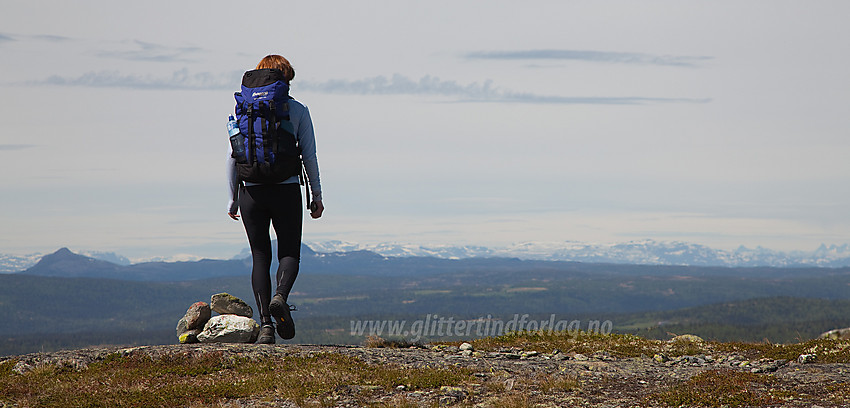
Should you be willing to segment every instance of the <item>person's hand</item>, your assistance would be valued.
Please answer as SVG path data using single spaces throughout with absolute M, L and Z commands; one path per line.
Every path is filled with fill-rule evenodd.
M 321 217 L 324 209 L 324 207 L 321 200 L 313 201 L 316 207 L 316 209 L 310 212 L 310 214 L 313 219 L 317 219 Z
M 232 213 L 228 213 L 228 216 L 232 219 L 238 221 L 239 219 L 239 215 L 237 214 Z

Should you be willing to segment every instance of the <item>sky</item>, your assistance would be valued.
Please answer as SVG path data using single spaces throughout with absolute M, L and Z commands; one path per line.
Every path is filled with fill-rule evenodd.
M 242 226 L 226 217 L 226 116 L 231 113 L 242 73 L 268 54 L 284 54 L 297 70 L 290 94 L 310 108 L 315 128 L 326 212 L 320 220 L 305 219 L 304 240 L 501 246 L 515 243 L 572 241 L 608 243 L 647 239 L 694 242 L 722 249 L 760 246 L 780 250 L 814 250 L 819 244 L 850 244 L 850 150 L 848 105 L 850 73 L 850 1 L 739 1 L 429 1 L 259 1 L 247 9 L 241 3 L 217 1 L 146 2 L 4 0 L 0 17 L 0 135 L 1 253 L 51 252 L 58 249 L 113 251 L 132 258 L 187 255 L 228 258 L 247 245 Z

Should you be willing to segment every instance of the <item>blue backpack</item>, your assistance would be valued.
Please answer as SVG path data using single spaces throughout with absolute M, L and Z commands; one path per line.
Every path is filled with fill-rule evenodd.
M 301 152 L 298 146 L 289 114 L 289 87 L 285 80 L 283 72 L 276 69 L 259 69 L 246 72 L 242 80 L 241 91 L 234 94 L 236 102 L 235 111 L 240 133 L 231 138 L 232 156 L 236 162 L 237 172 L 240 180 L 255 183 L 279 183 L 302 173 Z

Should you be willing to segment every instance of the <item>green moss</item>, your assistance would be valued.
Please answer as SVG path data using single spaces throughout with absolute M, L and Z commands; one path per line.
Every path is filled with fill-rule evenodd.
M 237 297 L 225 292 L 224 292 L 213 295 L 212 298 L 223 297 L 230 301 L 241 301 L 241 299 L 237 298 Z

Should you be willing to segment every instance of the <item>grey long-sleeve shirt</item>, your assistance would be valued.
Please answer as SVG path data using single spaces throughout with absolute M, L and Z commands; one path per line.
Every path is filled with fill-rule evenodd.
M 310 188 L 313 201 L 322 201 L 322 195 L 314 131 L 308 107 L 293 99 L 289 99 L 290 119 L 295 130 L 295 135 L 302 152 L 302 157 Z M 238 189 L 239 181 L 237 175 L 235 159 L 231 157 L 233 150 L 229 148 L 229 152 L 227 160 L 227 169 L 230 194 L 230 200 L 228 204 L 228 212 L 235 215 L 238 210 Z M 298 176 L 294 176 L 280 184 L 299 182 Z M 248 186 L 256 184 L 245 182 Z

